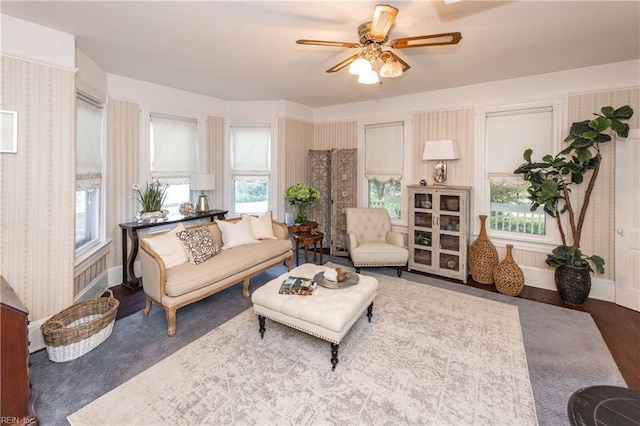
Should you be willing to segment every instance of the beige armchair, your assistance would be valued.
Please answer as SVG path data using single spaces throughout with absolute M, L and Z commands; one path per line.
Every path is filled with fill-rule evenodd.
M 402 273 L 401 267 L 407 265 L 409 253 L 405 247 L 402 235 L 391 230 L 391 222 L 388 211 L 383 208 L 346 208 L 346 229 L 348 236 L 348 251 L 357 273 L 361 267 L 373 267 L 388 266 L 397 267 L 399 277 Z

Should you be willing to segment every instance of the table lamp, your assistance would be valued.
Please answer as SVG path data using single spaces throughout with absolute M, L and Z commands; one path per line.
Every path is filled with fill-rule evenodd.
M 192 175 L 191 178 L 190 186 L 192 190 L 200 190 L 201 192 L 198 196 L 196 203 L 196 213 L 199 214 L 204 213 L 210 210 L 207 196 L 204 191 L 215 190 L 215 175 L 211 174 L 203 174 L 201 175 Z
M 436 185 L 444 185 L 447 177 L 447 167 L 444 160 L 451 160 L 458 159 L 459 155 L 456 142 L 447 138 L 446 140 L 436 140 L 426 141 L 425 144 L 422 159 L 425 160 L 436 160 L 438 162 L 434 169 L 434 180 L 436 181 Z

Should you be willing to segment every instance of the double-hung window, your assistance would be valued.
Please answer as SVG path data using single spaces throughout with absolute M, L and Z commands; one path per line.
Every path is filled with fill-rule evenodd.
M 233 208 L 235 214 L 244 213 L 262 213 L 268 210 L 269 203 L 270 165 L 271 139 L 271 127 L 267 125 L 232 125 L 230 130 L 231 142 L 231 171 L 233 186 Z
M 197 173 L 197 152 L 198 130 L 197 120 L 193 119 L 163 115 L 152 113 L 150 131 L 151 167 L 151 177 L 153 181 L 157 181 L 168 185 L 165 202 L 162 207 L 172 214 L 177 214 L 180 204 L 190 199 L 190 176 Z
M 516 233 L 522 236 L 527 234 L 534 239 L 547 236 L 549 231 L 546 216 L 542 207 L 532 212 L 527 190 L 530 184 L 514 173 L 515 169 L 524 162 L 523 152 L 530 147 L 533 151 L 533 158 L 539 158 L 554 151 L 554 123 L 552 106 L 486 113 L 485 134 L 487 146 L 487 179 L 489 183 L 490 217 L 489 228 L 497 235 L 503 233 L 508 238 L 507 233 Z
M 91 247 L 99 242 L 101 225 L 101 192 L 103 163 L 102 162 L 103 140 L 102 120 L 103 114 L 103 107 L 100 102 L 79 92 L 76 107 L 76 193 L 75 224 L 75 250 Z
M 368 184 L 368 206 L 385 208 L 389 212 L 391 219 L 399 219 L 401 215 L 401 195 L 403 172 L 403 145 L 404 125 L 402 121 L 392 123 L 373 124 L 365 126 L 365 174 Z

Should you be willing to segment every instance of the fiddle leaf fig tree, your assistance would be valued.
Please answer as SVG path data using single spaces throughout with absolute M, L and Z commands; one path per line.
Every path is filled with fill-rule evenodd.
M 522 174 L 525 181 L 531 184 L 528 190 L 528 198 L 531 202 L 531 212 L 542 206 L 545 212 L 556 220 L 563 244 L 557 247 L 546 258 L 546 263 L 554 268 L 565 265 L 577 267 L 586 267 L 593 273 L 589 260 L 600 274 L 604 272 L 604 259 L 598 255 L 585 256 L 580 249 L 580 242 L 587 212 L 594 187 L 599 173 L 602 160 L 600 144 L 612 141 L 611 132 L 622 138 L 628 137 L 629 125 L 624 122 L 633 116 L 633 109 L 628 105 L 615 109 L 611 106 L 603 107 L 600 114 L 594 114 L 597 118 L 573 123 L 569 134 L 564 141 L 570 144 L 554 156 L 545 154 L 539 162 L 532 161 L 532 149 L 526 149 L 523 155 L 525 162 L 515 170 L 515 174 Z M 581 205 L 575 205 L 570 196 L 571 188 L 584 183 L 587 185 Z M 566 232 L 564 228 L 561 217 L 565 212 L 568 216 L 569 224 Z

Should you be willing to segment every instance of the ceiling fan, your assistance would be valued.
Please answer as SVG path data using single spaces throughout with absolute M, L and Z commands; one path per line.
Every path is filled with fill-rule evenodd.
M 296 41 L 297 44 L 352 48 L 363 48 L 360 52 L 349 57 L 325 72 L 330 73 L 336 72 L 349 65 L 349 73 L 359 75 L 358 82 L 366 84 L 379 83 L 378 73 L 373 70 L 373 65 L 380 60 L 383 64 L 380 69 L 380 77 L 396 77 L 409 70 L 410 66 L 398 56 L 386 48 L 398 49 L 456 44 L 460 42 L 462 36 L 460 32 L 455 32 L 400 38 L 388 42 L 388 35 L 399 11 L 397 8 L 387 5 L 376 5 L 372 21 L 363 23 L 358 27 L 359 43 L 302 39 Z

